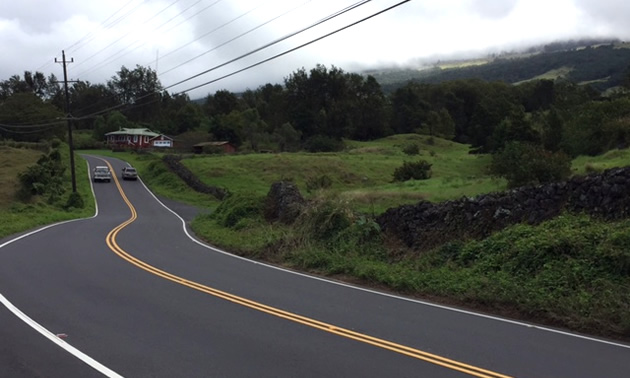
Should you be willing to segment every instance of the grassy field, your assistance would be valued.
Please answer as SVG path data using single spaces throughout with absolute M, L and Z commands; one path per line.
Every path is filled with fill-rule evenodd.
M 325 191 L 351 202 L 355 209 L 366 213 L 379 214 L 388 208 L 421 200 L 440 201 L 505 189 L 505 180 L 489 177 L 485 171 L 491 159 L 486 155 L 472 155 L 468 153 L 468 146 L 436 138 L 431 142 L 428 137 L 416 135 L 399 135 L 371 142 L 348 142 L 346 150 L 338 153 L 321 153 L 317 154 L 301 153 L 257 154 L 226 156 L 196 156 L 182 160 L 183 164 L 198 175 L 206 184 L 226 188 L 232 193 L 251 192 L 260 195 L 266 195 L 272 183 L 281 180 L 289 180 L 296 183 L 304 196 L 311 197 L 317 194 L 317 185 L 310 184 L 325 176 L 333 183 Z M 413 162 L 423 159 L 432 164 L 432 176 L 430 180 L 401 182 L 393 182 L 393 172 L 406 161 Z M 417 144 L 420 150 L 420 155 L 407 155 L 401 150 L 409 144 Z

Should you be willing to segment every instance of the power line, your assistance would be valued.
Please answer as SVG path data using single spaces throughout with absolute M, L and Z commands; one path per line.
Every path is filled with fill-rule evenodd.
M 412 0 L 403 0 L 389 7 L 365 17 L 359 20 L 347 25 L 295 47 L 253 64 L 217 78 L 181 91 L 172 94 L 172 96 L 177 96 L 216 82 L 276 59 L 326 38 L 354 26 L 387 12 L 411 1 Z M 128 104 L 120 104 L 80 118 L 80 119 L 91 118 L 110 111 L 115 110 L 127 105 Z M 151 104 L 160 100 L 153 100 L 141 105 L 133 105 L 129 107 L 130 109 Z M 199 74 L 163 89 L 165 90 L 189 80 L 200 75 Z M 155 95 L 155 92 L 136 99 L 138 100 Z
M 178 48 L 167 53 L 162 56 L 163 58 L 173 54 L 174 53 L 207 36 L 212 34 L 221 29 L 249 14 L 262 6 L 260 4 L 237 17 L 211 30 L 207 32 L 193 40 L 179 47 Z M 169 70 L 165 72 L 169 72 Z
M 119 59 L 135 51 L 133 50 L 144 42 L 140 40 L 136 40 L 119 50 L 115 53 L 106 58 L 100 63 L 79 73 L 78 77 L 99 69 L 106 66 L 110 63 L 109 61 L 115 58 Z M 204 0 L 199 0 L 194 3 L 179 13 L 163 23 L 153 30 L 153 32 L 156 32 L 176 18 L 178 17 L 199 3 Z M 204 10 L 217 3 L 223 0 L 218 0 L 213 3 L 209 6 L 203 9 Z M 196 12 L 193 16 L 200 13 L 201 12 Z M 184 20 L 177 25 L 181 24 Z M 186 20 L 192 17 L 187 18 Z
M 201 72 L 186 79 L 182 80 L 164 88 L 164 89 L 168 89 L 198 77 L 239 60 L 256 53 L 294 36 L 324 23 L 361 6 L 371 1 L 372 0 L 362 0 L 316 22 L 304 28 L 289 34 L 244 54 L 223 63 Z
M 213 48 L 207 51 L 173 67 L 161 73 L 163 75 L 180 67 L 185 64 L 189 63 L 195 60 L 232 42 L 272 22 L 302 7 L 306 4 L 312 0 L 309 0 L 267 21 L 262 23 L 255 27 L 225 42 L 220 44 Z M 187 44 L 167 54 L 162 56 L 163 57 L 167 56 L 184 47 L 189 44 Z
M 383 10 L 366 17 L 329 33 L 298 46 L 285 51 L 251 65 L 215 79 L 182 91 L 173 94 L 173 96 L 186 93 L 234 75 L 244 71 L 255 67 L 273 60 L 307 46 L 358 24 L 384 13 L 412 0 L 405 0 Z M 166 89 L 171 87 L 167 87 Z
M 136 9 L 147 0 L 144 0 L 130 11 L 129 11 L 108 25 L 106 25 L 106 22 L 113 17 L 128 5 L 135 0 L 130 0 L 130 1 L 113 13 L 108 18 L 101 22 L 100 27 L 108 29 L 112 27 L 127 17 Z M 64 50 L 69 50 L 73 47 L 80 44 L 84 40 L 83 45 L 93 40 L 98 33 L 94 31 L 90 32 L 67 48 Z M 48 60 L 34 71 L 39 71 L 49 66 L 52 63 Z M 71 51 L 77 51 L 83 46 L 81 46 Z
M 117 43 L 128 36 L 127 33 L 116 40 L 112 42 L 108 45 L 85 59 L 80 63 L 75 66 L 76 67 L 77 67 L 92 59 L 93 58 Z M 181 0 L 175 0 L 164 8 L 143 22 L 142 25 L 146 24 L 165 11 Z

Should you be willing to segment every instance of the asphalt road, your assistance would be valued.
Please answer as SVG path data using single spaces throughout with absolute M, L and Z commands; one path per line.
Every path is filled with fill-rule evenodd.
M 0 377 L 87 377 L 96 376 L 157 377 L 449 377 L 462 376 L 571 377 L 628 377 L 630 369 L 630 346 L 618 342 L 602 340 L 388 295 L 295 273 L 239 258 L 199 243 L 188 235 L 183 220 L 154 197 L 140 181 L 121 181 L 118 174 L 124 163 L 107 157 L 118 179 L 93 185 L 99 208 L 96 217 L 57 225 L 22 237 L 0 247 L 0 336 Z M 169 203 L 187 219 L 194 216 L 194 209 Z M 90 166 L 105 164 L 101 158 L 87 157 Z

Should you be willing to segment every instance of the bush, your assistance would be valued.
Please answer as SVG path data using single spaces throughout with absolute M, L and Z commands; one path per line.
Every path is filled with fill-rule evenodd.
M 321 199 L 310 203 L 297 220 L 297 228 L 300 229 L 305 237 L 319 241 L 331 242 L 336 237 L 343 231 L 347 229 L 353 224 L 354 218 L 354 214 L 343 202 L 326 199 Z
M 414 143 L 408 145 L 403 148 L 403 152 L 408 155 L 417 155 L 420 153 L 420 149 L 418 145 Z
M 253 219 L 262 218 L 264 203 L 264 199 L 257 195 L 244 193 L 245 194 L 234 194 L 230 195 L 223 200 L 212 215 L 219 225 L 229 228 L 233 228 L 240 224 L 242 224 L 246 218 Z
M 571 172 L 571 160 L 569 156 L 562 152 L 550 152 L 545 150 L 542 146 L 526 143 L 514 142 L 510 142 L 500 151 L 492 155 L 491 173 L 498 176 L 506 178 L 510 188 L 531 184 L 540 184 L 564 180 L 568 178 Z
M 69 196 L 64 208 L 66 209 L 70 209 L 74 208 L 77 209 L 81 209 L 85 207 L 84 202 L 82 196 L 77 192 L 71 192 Z
M 424 160 L 421 160 L 417 162 L 407 162 L 403 163 L 403 166 L 396 169 L 393 175 L 394 177 L 394 181 L 405 181 L 413 179 L 418 180 L 430 179 L 432 173 L 431 168 L 433 165 Z
M 58 149 L 53 149 L 48 155 L 44 155 L 38 160 L 36 164 L 28 167 L 27 170 L 18 174 L 18 179 L 20 184 L 20 188 L 17 194 L 19 199 L 26 201 L 35 195 L 40 195 L 49 194 L 49 202 L 54 202 L 64 191 L 64 176 L 65 168 L 61 160 L 61 155 Z
M 332 181 L 329 176 L 325 175 L 321 175 L 323 176 L 307 178 L 306 183 L 307 192 L 312 192 L 321 189 L 329 189 L 332 185 Z
M 340 151 L 344 149 L 344 145 L 343 141 L 328 136 L 322 135 L 315 135 L 306 140 L 304 147 L 306 151 L 311 152 L 333 152 Z

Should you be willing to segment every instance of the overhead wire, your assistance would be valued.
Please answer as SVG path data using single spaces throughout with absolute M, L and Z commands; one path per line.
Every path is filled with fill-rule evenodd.
M 205 33 L 191 41 L 181 46 L 174 50 L 162 55 L 162 58 L 169 56 L 182 49 L 199 40 L 208 36 L 229 25 L 233 23 L 251 13 L 261 7 L 262 4 L 260 4 L 253 8 L 233 19 Z
M 75 67 L 81 66 L 93 58 L 117 43 L 128 36 L 127 33 L 109 44 L 95 53 L 77 63 Z M 160 11 L 144 21 L 141 25 L 145 25 L 159 15 L 181 0 L 174 0 L 174 1 L 161 10 Z
M 283 56 L 333 35 L 382 14 L 406 3 L 412 0 L 404 0 L 398 3 L 378 12 L 345 26 L 293 48 L 286 50 L 283 52 L 270 57 L 220 77 L 173 94 L 173 96 L 186 93 L 232 76 L 255 67 L 276 59 Z
M 163 90 L 167 90 L 173 87 L 205 74 L 222 67 L 248 56 L 265 49 L 294 36 L 312 28 L 322 24 L 370 2 L 372 0 L 361 0 L 349 6 L 347 6 L 335 12 L 328 16 L 323 18 L 308 26 L 262 46 L 256 49 L 224 63 L 216 66 L 171 85 L 163 88 Z M 112 110 L 119 109 L 127 104 L 121 104 L 94 114 L 100 114 L 105 111 Z M 90 116 L 95 116 L 92 113 Z M 94 104 L 89 107 L 95 106 Z
M 102 62 L 92 67 L 80 72 L 77 77 L 81 76 L 107 66 L 113 58 L 119 59 L 133 52 L 135 48 L 142 44 L 144 42 L 141 40 L 136 40 L 129 44 L 108 57 L 104 58 Z M 199 0 L 197 1 L 163 23 L 156 28 L 146 33 L 156 32 L 169 23 L 199 3 L 204 0 Z M 199 11 L 174 26 L 176 26 L 197 15 L 203 11 L 224 0 L 217 0 L 208 6 Z M 164 32 L 168 34 L 168 31 L 173 29 L 173 27 Z
M 113 13 L 110 16 L 100 23 L 99 31 L 106 30 L 112 27 L 127 17 L 141 5 L 148 0 L 144 0 L 131 10 L 126 13 L 110 23 L 111 24 L 106 24 L 108 20 L 109 20 L 121 11 L 135 0 L 131 0 L 124 5 Z M 82 43 L 85 45 L 89 42 L 94 39 L 97 33 L 93 30 L 65 49 L 66 51 L 71 52 L 76 52 L 83 46 L 75 48 L 73 51 L 72 48 Z M 54 63 L 50 60 L 48 60 L 34 71 L 40 71 Z
M 239 60 L 254 54 L 265 49 L 306 31 L 333 19 L 348 12 L 366 4 L 372 0 L 362 0 L 330 15 L 306 27 L 291 33 L 239 56 L 228 61 L 203 71 L 190 77 L 165 87 L 164 89 L 168 89 L 186 82 L 232 63 Z
M 263 64 L 283 56 L 300 49 L 352 27 L 389 11 L 411 1 L 412 0 L 403 0 L 382 10 L 360 19 L 359 20 L 313 39 L 296 47 L 284 51 L 250 65 L 209 81 L 203 83 L 172 94 L 172 96 L 181 95 L 202 87 L 216 82 Z M 78 119 L 88 118 L 92 118 L 98 115 L 114 110 L 119 109 L 126 104 L 120 104 L 80 118 Z M 129 106 L 129 110 L 140 106 L 145 106 L 160 100 L 153 100 L 149 102 L 139 105 L 133 105 Z M 163 89 L 165 90 L 182 83 L 188 80 L 182 80 L 182 81 L 165 88 Z M 143 99 L 156 94 L 152 93 L 137 99 Z
M 181 95 L 235 75 L 286 55 L 354 26 L 366 21 L 391 10 L 411 1 L 412 0 L 404 0 L 377 12 L 321 36 L 272 56 L 227 74 L 172 94 L 174 96 Z M 207 73 L 250 55 L 260 51 L 265 48 L 277 43 L 281 40 L 285 40 L 290 37 L 288 36 L 272 42 L 220 65 L 216 66 L 166 87 L 162 90 L 166 90 L 186 82 Z M 130 105 L 126 104 L 121 104 L 81 117 L 73 118 L 78 120 L 92 118 L 105 113 L 125 107 L 132 109 L 141 106 L 145 106 L 160 101 L 161 95 L 159 99 L 155 99 L 147 103 Z M 369 1 L 369 0 L 356 3 L 323 19 L 324 20 L 329 20 L 350 10 L 355 9 L 358 4 L 362 4 Z M 154 96 L 157 93 L 151 93 L 137 98 L 136 101 L 144 99 L 150 96 Z M 311 28 L 312 27 L 308 27 L 300 30 L 300 33 Z M 292 36 L 299 32 L 289 34 Z M 3 125 L 11 127 L 16 125 Z M 321 21 L 315 24 L 321 24 Z M 53 124 L 57 125 L 61 122 Z
M 176 69 L 201 57 L 202 56 L 214 51 L 246 35 L 251 33 L 272 22 L 302 7 L 313 0 L 309 0 L 302 3 L 295 7 L 288 10 L 283 13 L 264 22 L 249 30 L 218 45 L 211 49 L 206 51 L 171 68 L 162 72 L 161 75 L 163 75 Z M 171 52 L 166 55 L 169 55 L 183 47 L 180 48 Z

